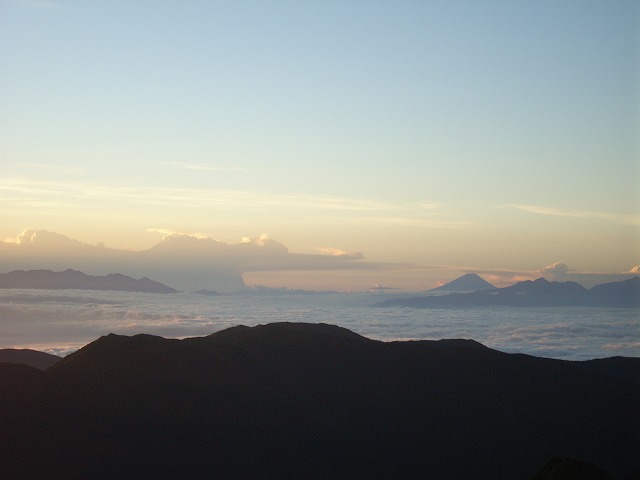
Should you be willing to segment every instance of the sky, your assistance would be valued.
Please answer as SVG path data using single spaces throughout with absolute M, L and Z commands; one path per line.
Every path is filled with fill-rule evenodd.
M 171 285 L 170 267 L 187 254 L 176 247 L 176 239 L 200 239 L 207 266 L 231 268 L 249 285 L 318 289 L 365 289 L 376 284 L 407 290 L 425 290 L 473 270 L 499 285 L 544 274 L 561 279 L 602 279 L 633 271 L 640 263 L 640 6 L 637 1 L 381 1 L 363 2 L 135 1 L 0 0 L 0 269 L 65 267 L 54 259 L 65 238 L 95 247 L 92 263 L 63 255 L 69 267 L 82 266 L 94 275 L 127 263 L 112 263 L 99 251 L 137 252 L 149 259 L 154 248 L 171 245 L 162 261 L 168 266 L 158 274 Z M 262 252 L 244 259 L 245 245 Z M 196 285 L 182 278 L 184 289 Z

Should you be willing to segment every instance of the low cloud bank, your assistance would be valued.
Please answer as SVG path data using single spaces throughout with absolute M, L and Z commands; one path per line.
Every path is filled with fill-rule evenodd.
M 233 295 L 214 297 L 183 293 L 170 296 L 121 292 L 91 292 L 65 291 L 52 294 L 46 291 L 7 291 L 0 291 L 0 348 L 30 348 L 60 355 L 64 355 L 108 333 L 131 335 L 142 333 L 178 338 L 207 335 L 234 325 L 256 325 L 286 320 L 296 322 L 337 324 L 370 338 L 382 340 L 460 338 L 472 338 L 490 347 L 504 351 L 575 360 L 606 357 L 614 355 L 640 356 L 640 343 L 637 338 L 637 310 L 545 308 L 543 316 L 537 309 L 481 308 L 477 309 L 373 309 L 368 306 L 389 294 L 316 294 L 264 297 L 249 295 Z
M 520 281 L 543 277 L 551 281 L 575 281 L 588 288 L 603 283 L 625 280 L 640 273 L 640 266 L 632 266 L 624 273 L 598 273 L 578 271 L 559 261 L 537 270 L 522 270 L 498 268 L 478 268 L 473 266 L 401 264 L 366 260 L 361 252 L 349 252 L 333 247 L 319 248 L 317 254 L 292 253 L 285 245 L 266 235 L 245 238 L 237 243 L 225 243 L 200 234 L 168 233 L 161 241 L 151 248 L 141 251 L 116 250 L 99 245 L 90 245 L 53 232 L 29 229 L 19 235 L 16 242 L 0 242 L 0 272 L 6 273 L 13 270 L 47 269 L 60 271 L 70 268 L 92 275 L 119 273 L 136 278 L 146 277 L 182 291 L 213 290 L 223 293 L 240 291 L 246 288 L 245 279 L 250 278 L 249 284 L 305 289 L 366 291 L 377 283 L 389 288 L 416 292 L 427 290 L 448 282 L 466 273 L 476 273 L 497 287 L 504 287 Z
M 567 265 L 561 262 L 556 262 L 540 270 L 540 275 L 550 281 L 557 281 L 561 282 L 570 281 L 579 283 L 588 288 L 600 284 L 625 280 L 640 275 L 640 270 L 636 267 L 632 267 L 628 272 L 614 273 L 582 272 L 570 269 Z
M 172 287 L 185 290 L 209 289 L 225 292 L 241 290 L 246 288 L 242 274 L 249 271 L 324 270 L 348 268 L 361 264 L 362 253 L 350 253 L 331 248 L 318 255 L 290 253 L 285 245 L 269 237 L 245 238 L 242 242 L 234 244 L 222 242 L 206 237 L 181 234 L 169 234 L 158 244 L 147 250 L 137 252 L 118 250 L 86 244 L 54 232 L 29 229 L 19 235 L 16 243 L 0 242 L 1 266 L 3 271 L 37 269 L 62 270 L 72 268 L 94 276 L 118 272 L 136 278 L 146 276 Z

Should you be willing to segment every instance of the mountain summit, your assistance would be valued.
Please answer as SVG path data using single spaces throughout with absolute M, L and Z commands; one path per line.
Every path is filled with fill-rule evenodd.
M 0 478 L 185 478 L 346 478 L 529 479 L 552 457 L 561 455 L 596 464 L 617 477 L 626 478 L 640 467 L 638 393 L 640 359 L 619 357 L 581 362 L 571 362 L 498 352 L 471 340 L 384 342 L 368 339 L 341 327 L 324 324 L 282 323 L 252 327 L 238 326 L 203 337 L 178 340 L 146 335 L 106 335 L 42 371 L 23 365 L 0 364 Z
M 426 295 L 393 299 L 377 303 L 373 306 L 390 307 L 394 306 L 423 308 L 430 307 L 467 307 L 490 306 L 537 307 L 562 307 L 566 306 L 581 307 L 609 307 L 636 308 L 640 307 L 640 277 L 634 277 L 627 280 L 598 285 L 588 289 L 575 282 L 563 282 L 549 281 L 543 278 L 518 282 L 512 286 L 488 290 L 463 293 L 449 291 L 439 295 Z
M 461 293 L 483 291 L 496 289 L 497 288 L 485 280 L 475 273 L 468 273 L 446 284 L 428 291 L 428 293 Z

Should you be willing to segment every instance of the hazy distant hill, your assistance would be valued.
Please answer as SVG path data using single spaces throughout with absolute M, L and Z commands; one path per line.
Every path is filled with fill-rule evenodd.
M 493 290 L 497 289 L 492 284 L 483 279 L 478 275 L 474 273 L 468 273 L 446 284 L 428 291 L 427 293 L 460 293 Z
M 0 363 L 21 364 L 27 365 L 39 369 L 44 370 L 61 360 L 61 357 L 43 352 L 27 349 L 0 349 Z
M 272 324 L 251 328 L 238 326 L 204 337 L 174 341 L 147 335 L 102 337 L 42 372 L 22 365 L 0 364 L 0 478 L 418 478 L 459 479 L 463 478 L 528 479 L 555 456 L 570 457 L 597 465 L 622 478 L 640 468 L 640 359 L 622 357 L 582 362 L 571 362 L 498 352 L 470 340 L 383 342 L 369 340 L 343 328 L 320 324 Z
M 608 283 L 587 289 L 575 282 L 550 282 L 542 278 L 532 281 L 524 281 L 508 287 L 487 291 L 433 296 L 424 295 L 390 300 L 379 302 L 374 306 L 387 307 L 399 306 L 404 307 L 459 307 L 494 306 L 500 305 L 509 306 L 544 307 L 549 306 L 575 306 L 640 308 L 640 277 L 634 277 L 625 281 Z
M 194 292 L 192 293 L 196 294 L 208 296 L 219 296 L 222 294 L 214 290 L 203 289 Z
M 0 275 L 0 288 L 37 289 L 67 289 L 124 291 L 154 293 L 177 293 L 174 289 L 145 277 L 140 279 L 136 279 L 117 273 L 104 276 L 91 276 L 75 270 L 68 269 L 62 272 L 56 272 L 48 270 L 33 270 L 25 271 L 19 270 Z

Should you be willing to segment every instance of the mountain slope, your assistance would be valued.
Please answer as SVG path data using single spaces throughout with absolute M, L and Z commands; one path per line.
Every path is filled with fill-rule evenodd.
M 427 293 L 461 293 L 483 291 L 496 289 L 496 287 L 480 277 L 480 276 L 474 273 L 468 273 L 446 284 L 428 291 Z
M 174 289 L 145 277 L 140 279 L 136 279 L 117 273 L 104 276 L 91 276 L 75 270 L 69 269 L 62 272 L 55 272 L 48 270 L 31 270 L 27 271 L 17 270 L 4 274 L 0 274 L 0 288 L 39 289 L 68 289 L 125 291 L 151 293 L 177 293 Z
M 21 364 L 28 365 L 37 369 L 44 370 L 61 360 L 61 357 L 43 352 L 27 349 L 0 349 L 0 363 Z
M 45 372 L 26 370 L 19 376 L 2 374 L 4 365 L 0 365 L 0 392 L 11 392 L 11 396 L 0 395 L 0 478 L 317 478 L 529 478 L 554 456 L 574 457 L 598 465 L 618 476 L 640 468 L 639 411 L 640 359 L 616 358 L 584 362 L 570 362 L 497 352 L 471 340 L 378 342 L 336 326 L 282 323 L 252 327 L 235 327 L 204 337 L 176 341 L 142 334 L 131 337 L 108 335 L 71 354 Z M 34 452 L 34 445 L 48 446 Z
M 640 307 L 640 277 L 634 277 L 628 280 L 595 286 L 588 290 L 576 282 L 551 282 L 539 277 L 536 281 L 523 281 L 510 286 L 489 291 L 462 293 L 454 293 L 447 295 L 430 296 L 426 295 L 406 298 L 393 299 L 377 303 L 375 306 L 386 307 L 400 306 L 407 307 L 446 307 L 507 306 L 533 307 L 564 306 L 613 307 L 635 308 Z

